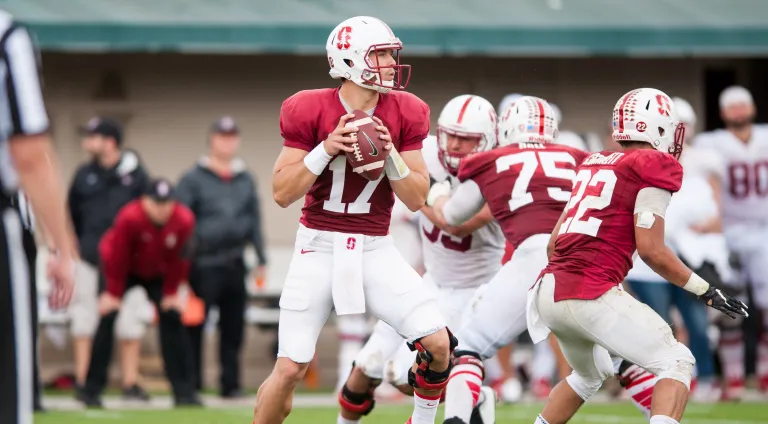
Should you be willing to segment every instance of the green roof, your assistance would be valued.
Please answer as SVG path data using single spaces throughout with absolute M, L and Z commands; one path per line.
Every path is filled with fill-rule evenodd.
M 463 0 L 389 0 L 385 2 L 341 0 L 0 0 L 0 6 L 33 29 L 43 50 L 86 51 L 169 51 L 223 53 L 239 52 L 318 53 L 323 51 L 326 37 L 336 24 L 348 16 L 374 15 L 389 23 L 411 54 L 556 55 L 763 55 L 768 53 L 768 0 Z

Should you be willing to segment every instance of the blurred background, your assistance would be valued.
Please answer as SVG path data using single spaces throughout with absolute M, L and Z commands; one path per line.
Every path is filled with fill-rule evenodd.
M 757 122 L 768 122 L 768 2 L 757 0 L 473 0 L 390 0 L 384 3 L 337 0 L 0 0 L 0 6 L 29 28 L 41 49 L 46 99 L 67 185 L 78 166 L 90 158 L 81 148 L 79 128 L 96 115 L 116 119 L 124 128 L 124 147 L 137 152 L 150 175 L 178 180 L 207 150 L 210 123 L 220 116 L 231 116 L 238 125 L 242 142 L 238 156 L 244 160 L 257 182 L 268 267 L 265 281 L 247 281 L 250 304 L 243 355 L 242 388 L 254 391 L 273 366 L 277 297 L 289 262 L 302 201 L 283 211 L 271 200 L 271 170 L 282 144 L 277 121 L 282 100 L 299 90 L 335 86 L 329 75 L 323 47 L 330 31 L 342 20 L 355 15 L 373 15 L 388 23 L 404 44 L 401 61 L 414 67 L 409 89 L 431 106 L 433 126 L 444 103 L 458 94 L 475 93 L 497 104 L 510 92 L 536 95 L 556 104 L 563 114 L 561 129 L 576 132 L 592 150 L 598 150 L 609 133 L 613 102 L 632 87 L 654 87 L 688 100 L 696 112 L 698 132 L 722 127 L 717 97 L 724 88 L 738 83 L 751 91 L 757 108 Z M 41 362 L 43 381 L 53 387 L 73 371 L 65 316 L 42 311 Z M 339 335 L 332 318 L 321 338 L 315 375 L 307 387 L 328 390 L 336 385 Z M 140 373 L 145 387 L 162 389 L 165 385 L 154 335 L 143 341 Z M 206 349 L 205 385 L 214 387 L 218 372 L 217 349 L 212 345 Z M 209 326 L 208 344 L 217 338 L 215 327 Z M 119 380 L 117 365 L 111 375 Z

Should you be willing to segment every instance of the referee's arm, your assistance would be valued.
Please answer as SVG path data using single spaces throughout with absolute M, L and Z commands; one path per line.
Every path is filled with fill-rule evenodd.
M 66 216 L 64 198 L 57 157 L 48 134 L 49 124 L 40 86 L 38 55 L 28 32 L 23 27 L 11 27 L 4 43 L 2 57 L 6 67 L 5 79 L 6 97 L 0 100 L 6 102 L 11 125 L 4 128 L 9 141 L 9 148 L 19 179 L 21 187 L 27 195 L 37 216 L 46 230 L 55 247 L 63 258 L 74 258 L 76 249 Z

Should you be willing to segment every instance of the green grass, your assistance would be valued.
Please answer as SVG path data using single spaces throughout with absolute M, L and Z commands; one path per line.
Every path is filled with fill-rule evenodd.
M 250 424 L 252 417 L 252 409 L 185 409 L 163 410 L 121 411 L 104 410 L 100 411 L 55 412 L 36 415 L 34 424 L 87 424 L 92 423 L 129 424 Z M 684 424 L 756 424 L 768 422 L 768 403 L 751 403 L 744 404 L 690 405 L 683 420 Z M 586 405 L 571 422 L 577 424 L 640 424 L 648 422 L 628 403 L 601 405 Z M 497 424 L 532 424 L 542 405 L 537 405 L 501 406 L 497 409 Z M 285 423 L 290 424 L 317 423 L 335 424 L 336 420 L 336 408 L 296 408 Z M 412 408 L 400 406 L 381 406 L 363 420 L 363 424 L 396 424 L 405 423 Z M 442 411 L 439 412 L 437 423 L 442 422 Z

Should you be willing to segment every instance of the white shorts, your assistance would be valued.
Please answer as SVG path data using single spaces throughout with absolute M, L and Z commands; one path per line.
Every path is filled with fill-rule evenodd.
M 87 262 L 81 261 L 76 265 L 76 275 L 75 288 L 72 299 L 68 309 L 70 320 L 70 329 L 73 336 L 77 338 L 83 337 L 92 338 L 96 331 L 100 319 L 98 311 L 98 299 L 99 271 Z M 146 326 L 151 321 L 152 315 L 147 313 L 153 307 L 147 296 L 146 291 L 141 287 L 133 287 L 127 290 L 122 300 L 122 305 L 115 324 L 115 336 L 119 339 L 142 339 L 146 331 Z
M 332 288 L 333 278 L 334 233 L 309 229 L 300 225 L 293 255 L 280 300 L 280 312 L 278 336 L 278 357 L 286 357 L 297 363 L 307 363 L 312 360 L 319 334 L 333 306 Z M 434 295 L 426 288 L 417 272 L 406 262 L 394 246 L 391 236 L 376 237 L 365 236 L 363 242 L 362 262 L 363 286 L 366 309 L 393 327 L 404 339 L 415 340 L 434 333 L 446 326 Z
M 512 257 L 498 272 L 472 302 L 472 306 L 463 320 L 464 324 L 456 334 L 459 341 L 459 350 L 466 350 L 478 353 L 485 359 L 495 356 L 498 350 L 508 344 L 526 330 L 526 301 L 528 291 L 548 262 L 546 251 L 549 235 L 539 234 L 528 238 L 516 248 Z
M 587 381 L 599 383 L 614 374 L 613 355 L 623 358 L 662 378 L 673 378 L 689 386 L 695 361 L 689 349 L 676 340 L 668 324 L 648 306 L 638 301 L 618 286 L 613 288 L 595 300 L 570 300 L 554 301 L 555 277 L 551 274 L 545 274 L 532 294 L 539 321 L 553 332 L 557 338 L 561 349 L 576 375 Z
M 737 255 L 741 266 L 741 276 L 751 286 L 754 301 L 757 307 L 762 310 L 768 310 L 768 226 L 753 226 L 741 225 L 739 226 L 732 226 L 725 231 L 726 241 L 730 250 Z
M 402 337 L 391 327 L 380 320 L 375 326 L 371 336 L 356 358 L 355 363 L 368 376 L 374 379 L 382 379 L 397 385 L 406 384 L 408 371 L 415 361 L 416 353 L 410 350 Z M 447 323 L 447 327 L 452 330 L 461 326 L 462 319 L 468 306 L 478 291 L 484 287 L 454 288 L 441 288 L 436 286 L 428 271 L 424 276 L 424 284 L 437 298 L 441 312 Z

